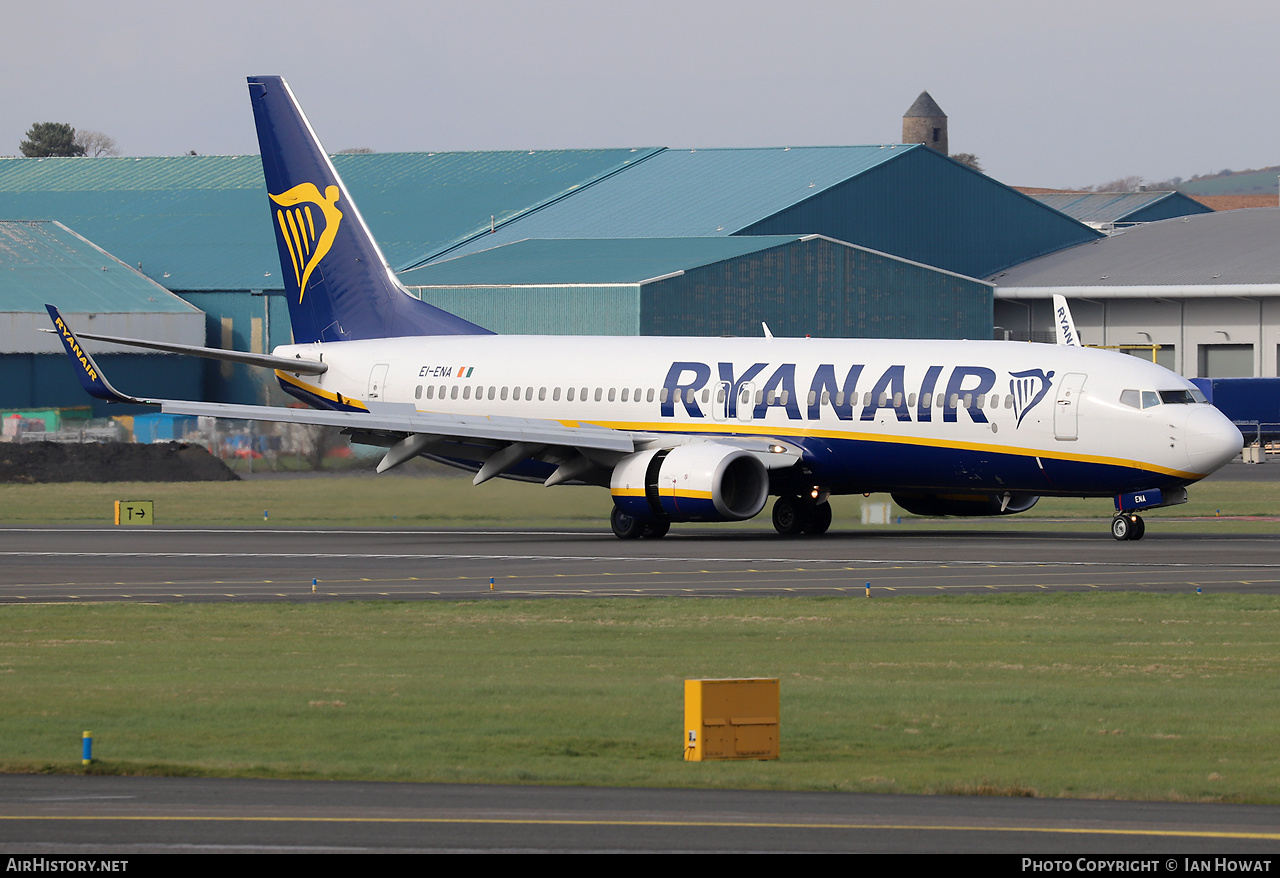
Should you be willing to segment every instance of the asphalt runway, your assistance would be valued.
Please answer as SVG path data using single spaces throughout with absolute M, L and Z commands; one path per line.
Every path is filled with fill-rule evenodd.
M 995 798 L 866 795 L 759 791 L 569 788 L 522 786 L 284 781 L 231 779 L 40 776 L 0 776 L 0 850 L 7 854 L 120 857 L 135 853 L 590 852 L 738 852 L 994 853 L 1016 855 L 1141 855 L 1158 860 L 1159 871 L 1185 871 L 1185 861 L 1171 854 L 1231 855 L 1268 860 L 1280 842 L 1280 807 Z
M 917 527 L 799 539 L 781 538 L 771 532 L 684 529 L 661 540 L 618 541 L 608 532 L 232 528 L 0 527 L 0 603 L 112 601 L 252 601 L 490 599 L 557 597 L 799 595 L 864 594 L 869 582 L 872 596 L 1044 591 L 1052 590 L 1280 592 L 1280 534 L 1162 535 L 1154 524 L 1143 541 L 1119 543 L 1105 533 L 1024 533 L 933 530 Z

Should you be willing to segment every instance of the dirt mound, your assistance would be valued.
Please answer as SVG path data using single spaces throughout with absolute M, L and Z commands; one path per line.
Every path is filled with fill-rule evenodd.
M 131 481 L 152 482 L 231 481 L 239 478 L 202 446 L 183 443 L 134 444 L 128 443 L 95 443 L 75 444 L 43 442 L 0 445 L 0 482 L 40 483 L 49 482 L 102 482 Z

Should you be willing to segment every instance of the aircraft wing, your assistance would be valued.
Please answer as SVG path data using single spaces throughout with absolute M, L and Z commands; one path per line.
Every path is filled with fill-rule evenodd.
M 389 448 L 376 470 L 381 473 L 421 454 L 482 461 L 475 483 L 503 474 L 527 458 L 537 457 L 558 466 L 547 485 L 588 478 L 593 470 L 610 470 L 623 456 L 658 445 L 695 443 L 708 440 L 697 435 L 636 433 L 582 422 L 505 416 L 466 415 L 419 411 L 414 404 L 368 401 L 366 411 L 348 411 L 216 403 L 131 397 L 113 387 L 54 306 L 45 306 L 87 393 L 114 402 L 160 406 L 163 413 L 336 427 L 368 443 Z M 801 451 L 791 443 L 767 437 L 718 437 L 716 442 L 741 447 L 759 458 L 769 470 L 792 465 L 800 459 Z M 287 364 L 291 372 L 295 361 L 273 357 L 271 365 Z M 111 338 L 126 343 L 137 341 Z
M 339 427 L 357 432 L 429 434 L 443 437 L 566 446 L 630 453 L 636 449 L 632 433 L 587 424 L 570 426 L 554 420 L 493 416 L 467 416 L 416 411 L 413 406 L 393 403 L 369 403 L 369 412 L 337 411 L 284 407 L 227 404 L 172 400 L 159 400 L 164 413 Z

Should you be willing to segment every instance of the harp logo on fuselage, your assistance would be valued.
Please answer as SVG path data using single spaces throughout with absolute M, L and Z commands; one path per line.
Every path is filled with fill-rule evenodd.
M 278 226 L 294 271 L 294 278 L 298 291 L 298 303 L 302 302 L 310 278 L 316 267 L 333 246 L 343 215 L 336 206 L 340 193 L 336 185 L 328 185 L 323 196 L 315 184 L 309 182 L 299 184 L 278 195 L 269 194 L 270 199 L 279 206 L 276 211 Z

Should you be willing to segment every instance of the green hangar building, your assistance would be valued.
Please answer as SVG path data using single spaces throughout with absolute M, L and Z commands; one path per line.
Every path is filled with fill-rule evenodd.
M 845 337 L 990 338 L 992 330 L 993 287 L 981 280 L 1016 264 L 1100 237 L 1085 225 L 923 145 L 685 150 L 659 148 L 451 153 L 339 154 L 332 158 L 393 268 L 413 292 L 502 333 L 759 335 L 762 321 L 777 335 Z M 291 338 L 260 160 L 255 156 L 184 156 L 148 158 L 0 159 L 0 217 L 55 221 L 203 314 L 204 344 L 262 352 Z M 197 396 L 215 401 L 266 402 L 274 380 L 265 370 L 200 362 Z M 68 368 L 53 353 L 28 352 L 29 387 L 53 387 L 44 370 Z M 127 391 L 149 395 L 168 393 L 143 380 L 116 380 Z M 8 386 L 12 365 L 0 350 L 0 385 Z M 84 404 L 58 396 L 39 405 Z M 147 361 L 178 362 L 171 355 L 149 354 Z
M 64 318 L 73 325 L 98 334 L 152 338 L 184 344 L 204 344 L 205 314 L 59 223 L 52 221 L 0 221 L 0 394 L 0 409 L 26 409 L 56 407 L 88 408 L 93 416 L 106 416 L 108 404 L 90 397 L 81 389 L 76 373 L 67 363 L 60 338 L 47 331 L 53 328 L 44 304 L 57 303 Z M 189 358 L 167 358 L 166 369 L 155 371 L 156 358 L 119 345 L 100 345 L 94 353 L 103 369 L 124 386 L 146 384 L 156 396 L 181 397 L 200 392 L 202 385 L 202 364 Z

